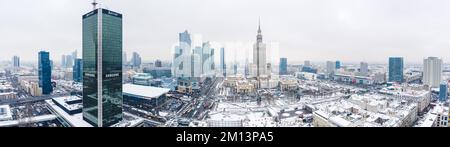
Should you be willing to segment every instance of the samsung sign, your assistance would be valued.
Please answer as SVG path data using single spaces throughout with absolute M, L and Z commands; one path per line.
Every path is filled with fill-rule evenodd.
M 117 13 L 109 10 L 103 9 L 103 13 L 109 15 L 117 17 L 122 18 L 122 14 Z

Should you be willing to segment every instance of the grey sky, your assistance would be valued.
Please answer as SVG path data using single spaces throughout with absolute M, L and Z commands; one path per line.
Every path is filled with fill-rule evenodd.
M 124 17 L 124 49 L 130 57 L 132 51 L 138 51 L 144 60 L 162 59 L 169 60 L 173 43 L 177 41 L 178 33 L 186 29 L 193 33 L 202 34 L 204 40 L 221 42 L 234 41 L 255 41 L 258 17 L 262 17 L 262 25 L 264 41 L 279 42 L 281 56 L 287 57 L 289 61 L 301 61 L 305 60 L 320 61 L 330 60 L 378 62 L 387 62 L 389 56 L 403 56 L 407 62 L 422 62 L 423 57 L 430 56 L 442 57 L 446 62 L 450 61 L 446 55 L 450 55 L 450 1 L 446 0 L 100 0 L 104 7 L 122 13 Z M 22 60 L 36 60 L 38 51 L 42 49 L 49 50 L 54 61 L 59 61 L 62 54 L 68 54 L 77 48 L 81 53 L 81 16 L 91 10 L 90 0 L 0 0 L 0 7 L 1 20 L 0 25 L 0 60 L 10 60 L 13 55 L 19 55 Z

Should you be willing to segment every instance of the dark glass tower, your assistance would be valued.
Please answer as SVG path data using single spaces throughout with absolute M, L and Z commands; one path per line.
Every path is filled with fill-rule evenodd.
M 122 14 L 117 13 L 106 9 L 98 8 L 82 16 L 83 22 L 82 32 L 83 62 L 83 119 L 97 127 L 110 126 L 122 120 L 123 117 L 122 110 L 123 97 L 122 92 Z
M 279 75 L 286 75 L 287 73 L 287 58 L 280 58 L 279 73 Z
M 404 78 L 403 77 L 403 73 L 404 67 L 403 58 L 401 57 L 390 57 L 389 60 L 389 77 L 388 81 L 391 82 L 397 82 L 402 83 Z
M 49 55 L 49 52 L 41 51 L 38 54 L 38 63 L 39 71 L 38 69 L 39 81 L 39 87 L 43 88 L 42 89 L 42 94 L 52 94 L 50 93 L 54 90 L 53 89 L 51 81 L 51 67 Z
M 81 82 L 82 80 L 82 73 L 83 69 L 82 68 L 82 59 L 76 59 L 75 62 L 73 69 L 73 80 L 76 82 Z

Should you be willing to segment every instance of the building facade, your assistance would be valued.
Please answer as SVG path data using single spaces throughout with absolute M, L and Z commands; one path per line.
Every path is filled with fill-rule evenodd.
M 404 81 L 404 77 L 403 73 L 404 67 L 403 58 L 401 57 L 390 57 L 389 60 L 389 64 L 388 81 L 391 82 L 397 82 L 402 83 Z
M 122 14 L 117 13 L 106 9 L 98 8 L 84 15 L 82 23 L 83 25 L 82 39 L 83 53 L 83 119 L 96 127 L 110 126 L 122 120 L 123 119 L 122 108 L 123 97 L 122 92 Z
M 40 53 L 39 51 L 38 63 L 39 71 L 39 87 L 43 88 L 42 89 L 42 94 L 51 94 L 52 90 L 53 92 L 53 87 L 51 81 L 51 73 L 52 71 L 50 63 L 50 53 L 45 51 L 41 51 Z
M 287 63 L 288 65 L 287 61 L 287 58 L 280 58 L 279 73 L 279 75 L 286 75 L 288 74 L 287 69 Z
M 439 87 L 439 85 L 442 79 L 442 60 L 436 57 L 429 57 L 426 59 L 424 59 L 423 64 L 423 78 L 422 80 L 424 84 L 435 88 Z

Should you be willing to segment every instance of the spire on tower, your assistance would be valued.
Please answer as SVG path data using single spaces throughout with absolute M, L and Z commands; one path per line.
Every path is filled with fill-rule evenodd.
M 258 28 L 258 33 L 261 33 L 261 23 L 259 22 L 261 22 L 259 17 Z

